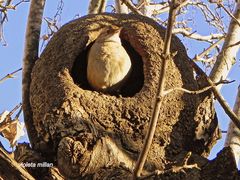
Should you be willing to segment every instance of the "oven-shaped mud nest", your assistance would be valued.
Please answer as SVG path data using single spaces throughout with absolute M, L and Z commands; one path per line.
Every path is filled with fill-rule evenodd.
M 137 15 L 103 14 L 99 15 L 89 15 L 72 21 L 61 28 L 52 38 L 34 67 L 32 74 L 31 92 L 30 96 L 34 126 L 42 142 L 32 142 L 39 151 L 49 153 L 49 147 L 53 154 L 59 153 L 58 160 L 59 164 L 65 163 L 65 175 L 74 176 L 95 169 L 100 168 L 107 160 L 93 167 L 93 158 L 92 154 L 99 147 L 100 139 L 103 143 L 103 138 L 107 137 L 107 142 L 113 142 L 123 152 L 134 162 L 142 147 L 143 142 L 152 113 L 162 61 L 163 41 L 165 29 L 149 18 Z M 218 137 L 218 128 L 210 92 L 199 95 L 193 95 L 187 94 L 182 91 L 173 91 L 164 98 L 153 143 L 147 159 L 146 169 L 164 168 L 167 162 L 171 162 L 174 157 L 183 151 L 191 151 L 200 155 L 207 155 Z M 123 85 L 121 93 L 113 95 L 95 91 L 88 84 L 86 72 L 88 50 L 104 28 L 111 26 L 122 28 L 120 36 L 123 46 L 131 59 L 133 68 L 129 80 Z M 185 48 L 177 37 L 173 37 L 171 48 L 171 52 L 176 54 L 173 60 L 168 63 L 165 89 L 180 87 L 190 90 L 196 90 L 200 88 L 194 77 L 192 68 L 189 63 Z M 71 169 L 71 164 L 66 151 L 75 141 L 80 142 L 79 148 L 83 149 L 77 159 L 75 163 L 85 167 L 84 171 L 76 165 Z M 101 146 L 103 154 L 95 153 L 94 158 L 105 155 L 111 150 L 105 152 L 103 148 L 110 147 L 105 144 Z M 88 169 L 83 165 L 88 163 Z M 114 162 L 119 165 L 119 160 Z M 80 158 L 84 157 L 84 161 Z

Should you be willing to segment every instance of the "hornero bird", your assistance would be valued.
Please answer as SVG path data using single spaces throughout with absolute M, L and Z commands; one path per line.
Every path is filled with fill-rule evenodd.
M 124 48 L 121 43 L 120 34 L 122 28 L 113 29 L 109 27 L 104 30 L 97 38 L 90 49 L 88 54 L 87 71 L 87 78 L 90 85 L 94 90 L 109 94 L 114 93 L 119 93 L 122 87 L 128 78 L 131 71 L 132 66 L 130 58 L 128 54 Z

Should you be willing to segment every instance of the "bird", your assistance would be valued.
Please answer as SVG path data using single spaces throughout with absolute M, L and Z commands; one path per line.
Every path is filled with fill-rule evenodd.
M 113 93 L 120 93 L 122 87 L 126 82 L 129 77 L 131 72 L 132 66 L 131 60 L 126 50 L 122 45 L 120 37 L 120 33 L 122 29 L 121 27 L 115 28 L 109 27 L 104 29 L 96 39 L 90 49 L 88 54 L 87 63 L 87 79 L 90 86 L 96 91 L 110 94 Z

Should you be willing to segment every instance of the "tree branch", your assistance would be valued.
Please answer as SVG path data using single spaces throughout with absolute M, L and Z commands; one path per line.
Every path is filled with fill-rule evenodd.
M 105 12 L 106 6 L 106 4 L 107 0 L 91 0 L 89 4 L 88 13 L 91 14 L 96 14 Z
M 214 43 L 201 53 L 200 54 L 195 56 L 193 60 L 196 61 L 197 61 L 202 57 L 203 57 L 209 53 L 210 51 L 216 47 L 218 47 L 216 46 L 220 44 L 219 43 L 225 38 L 223 37 L 218 40 L 218 41 Z
M 22 68 L 20 68 L 16 70 L 11 73 L 7 74 L 7 75 L 0 79 L 0 83 L 1 83 L 6 80 L 10 78 L 13 78 L 15 76 L 13 75 L 22 70 Z
M 173 33 L 176 34 L 180 34 L 187 37 L 191 39 L 193 39 L 201 41 L 212 42 L 212 40 L 216 39 L 220 39 L 225 35 L 221 34 L 211 34 L 207 36 L 203 36 L 194 32 L 190 32 L 183 28 L 177 28 L 173 30 Z
M 199 90 L 192 91 L 181 87 L 175 87 L 171 89 L 167 90 L 165 90 L 163 94 L 164 94 L 164 96 L 174 91 L 182 91 L 189 94 L 200 94 L 209 90 L 213 88 L 214 87 L 218 86 L 220 84 L 228 84 L 233 82 L 234 81 L 230 81 L 222 80 L 218 82 L 216 84 L 215 82 L 213 86 L 208 86 L 203 88 Z
M 2 3 L 4 2 L 0 3 L 0 12 L 4 14 L 5 15 L 1 18 L 0 22 L 1 26 L 3 24 L 6 19 L 7 21 L 7 12 L 9 9 L 14 10 L 16 10 L 17 6 L 24 2 L 29 2 L 29 0 L 22 0 L 16 4 L 15 5 L 11 5 L 12 1 L 13 0 L 8 0 L 3 6 Z
M 136 7 L 130 0 L 121 0 L 132 12 L 140 15 L 143 15 Z
M 38 137 L 33 125 L 32 115 L 32 111 L 30 103 L 30 93 L 31 73 L 35 62 L 38 58 L 39 43 L 41 26 L 43 13 L 45 2 L 45 0 L 31 0 L 30 8 L 27 25 L 25 39 L 25 43 L 23 61 L 23 67 L 22 78 L 23 76 L 22 85 L 22 89 L 23 107 L 24 119 L 28 134 L 29 139 L 34 149 L 34 143 L 38 143 Z
M 32 180 L 36 179 L 34 178 L 23 168 L 22 168 L 20 164 L 19 164 L 12 158 L 0 147 L 0 167 L 4 167 L 4 171 L 6 172 L 3 172 L 3 168 L 1 168 L 0 173 L 0 177 L 4 177 L 5 175 L 5 178 L 12 179 L 28 180 Z
M 153 12 L 153 10 L 154 9 L 150 8 L 150 4 L 151 0 L 138 0 L 138 9 L 140 9 L 141 13 L 146 16 L 149 17 L 151 17 Z
M 142 151 L 141 151 L 137 162 L 133 173 L 133 179 L 137 179 L 136 178 L 141 176 L 141 173 L 144 165 L 154 136 L 157 123 L 161 106 L 163 101 L 164 95 L 165 76 L 167 65 L 167 61 L 168 61 L 172 58 L 170 54 L 170 47 L 172 35 L 172 31 L 174 24 L 176 16 L 176 12 L 178 11 L 180 2 L 174 0 L 170 2 L 170 9 L 169 13 L 167 29 L 165 34 L 164 45 L 163 54 L 162 65 L 159 78 L 159 82 L 154 108 L 148 131 L 144 141 L 144 143 Z
M 232 46 L 234 44 L 240 41 L 240 35 L 239 37 L 240 31 L 240 27 L 236 21 L 237 20 L 232 19 L 229 26 L 228 32 L 226 36 L 225 41 L 224 43 L 221 51 L 217 58 L 216 62 L 209 76 L 213 82 L 216 82 L 220 80 L 221 79 L 226 79 L 227 76 L 231 68 L 235 62 L 235 58 L 238 51 L 240 47 L 240 45 Z M 237 5 L 234 15 L 235 18 L 239 21 L 240 21 L 240 1 Z M 221 88 L 220 86 L 219 89 Z
M 224 110 L 225 112 L 230 118 L 237 127 L 240 128 L 240 117 L 239 119 L 236 115 L 231 109 L 223 97 L 220 93 L 217 87 L 213 85 L 215 84 L 214 83 L 203 71 L 194 61 L 191 60 L 189 61 L 192 66 L 198 75 L 203 76 L 206 80 L 209 85 L 212 86 L 212 90 L 216 98 Z
M 163 13 L 168 12 L 170 8 L 169 7 L 168 3 L 166 2 L 161 2 L 163 3 L 158 3 L 156 4 L 150 3 L 148 9 L 149 7 L 149 11 L 151 10 L 153 15 L 159 15 Z M 191 0 L 187 0 L 185 1 L 178 6 L 180 6 L 179 8 L 186 6 L 190 3 L 191 3 Z
M 122 0 L 115 0 L 115 5 L 116 11 L 117 13 L 121 13 L 128 14 L 128 8 L 125 4 L 120 1 Z
M 227 11 L 227 12 L 232 18 L 229 26 L 227 35 L 221 51 L 217 58 L 216 62 L 210 74 L 210 77 L 213 82 L 219 81 L 217 80 L 221 79 L 226 79 L 235 61 L 238 50 L 239 52 L 240 44 L 239 45 L 240 37 L 240 28 L 239 24 L 240 20 L 240 1 L 237 1 L 236 7 L 235 11 L 233 15 Z M 238 139 L 238 143 L 239 143 L 240 133 L 239 131 L 240 125 L 239 119 L 234 112 L 233 115 L 230 112 L 230 108 L 226 111 L 232 121 L 229 125 L 229 129 L 227 134 L 227 138 L 225 144 L 226 145 L 230 145 L 232 149 L 236 159 L 234 160 L 239 161 L 239 144 L 238 144 L 233 143 Z M 221 86 L 217 88 L 220 90 Z
M 228 11 L 226 7 L 220 2 L 216 4 L 218 4 L 221 8 L 222 7 L 227 14 L 234 20 L 235 20 L 238 25 L 240 26 L 240 21 L 236 18 L 235 17 L 232 13 Z
M 232 121 L 230 121 L 228 129 L 228 133 L 225 142 L 225 147 L 230 146 L 232 149 L 233 150 L 236 162 L 236 164 L 238 164 L 240 159 L 240 129 L 237 127 L 235 125 Z M 239 85 L 235 103 L 233 108 L 233 112 L 239 117 L 240 117 L 240 85 Z

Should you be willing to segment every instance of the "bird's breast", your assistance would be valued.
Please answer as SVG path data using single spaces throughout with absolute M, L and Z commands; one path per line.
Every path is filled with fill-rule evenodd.
M 102 43 L 94 43 L 92 47 L 91 47 L 88 55 L 87 76 L 88 81 L 91 86 L 96 90 L 104 91 L 108 91 L 108 89 L 113 89 L 116 84 L 120 84 L 119 85 L 118 89 L 121 85 L 121 81 L 125 80 L 131 68 L 131 61 L 129 56 L 124 48 L 121 44 L 112 42 L 106 42 Z

